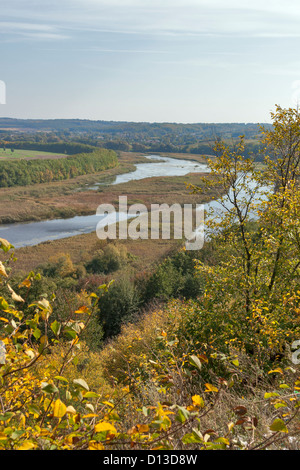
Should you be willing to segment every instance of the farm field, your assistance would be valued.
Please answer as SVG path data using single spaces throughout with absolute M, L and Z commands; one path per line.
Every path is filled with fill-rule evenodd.
M 69 155 L 64 154 L 48 152 L 30 150 L 16 149 L 12 151 L 9 147 L 5 151 L 2 147 L 0 150 L 0 160 L 23 159 L 29 160 L 30 159 L 53 159 L 64 158 L 68 156 Z

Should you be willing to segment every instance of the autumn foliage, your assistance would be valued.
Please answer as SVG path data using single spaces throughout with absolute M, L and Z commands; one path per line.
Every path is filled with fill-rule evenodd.
M 300 425 L 298 416 L 300 383 L 297 355 L 294 346 L 300 338 L 299 321 L 300 226 L 299 166 L 300 160 L 300 116 L 297 110 L 284 110 L 277 106 L 272 130 L 262 131 L 262 141 L 265 146 L 264 166 L 259 171 L 253 159 L 243 157 L 243 138 L 234 152 L 219 141 L 216 146 L 217 157 L 210 162 L 211 171 L 217 178 L 207 180 L 208 187 L 213 183 L 224 210 L 221 218 L 207 218 L 208 237 L 204 249 L 194 261 L 193 277 L 201 280 L 198 297 L 172 299 L 140 316 L 136 322 L 123 325 L 121 333 L 107 343 L 98 351 L 90 351 L 84 339 L 94 316 L 101 316 L 100 299 L 111 288 L 110 284 L 100 286 L 95 293 L 81 292 L 73 301 L 69 314 L 59 318 L 56 311 L 55 297 L 38 296 L 34 301 L 27 302 L 40 275 L 32 272 L 20 282 L 18 289 L 11 287 L 10 266 L 15 260 L 13 247 L 4 239 L 0 239 L 0 247 L 7 257 L 0 265 L 1 298 L 0 339 L 0 449 L 75 450 L 151 449 L 244 450 L 299 448 L 298 440 Z M 200 189 L 193 185 L 192 190 L 197 194 Z

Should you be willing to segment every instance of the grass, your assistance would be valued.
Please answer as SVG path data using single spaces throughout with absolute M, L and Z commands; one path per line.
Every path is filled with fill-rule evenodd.
M 34 221 L 57 218 L 65 218 L 77 215 L 86 215 L 95 214 L 98 206 L 104 203 L 114 204 L 118 207 L 119 196 L 127 195 L 129 205 L 136 203 L 143 203 L 148 209 L 151 204 L 173 204 L 202 203 L 212 198 L 210 195 L 205 198 L 192 194 L 186 186 L 187 183 L 200 184 L 200 174 L 191 174 L 184 176 L 156 177 L 110 186 L 109 182 L 117 174 L 134 170 L 134 164 L 149 161 L 144 157 L 135 153 L 122 152 L 119 157 L 120 163 L 119 167 L 97 174 L 81 176 L 68 181 L 40 184 L 29 187 L 7 188 L 2 188 L 0 192 L 0 219 L 1 223 Z M 69 253 L 74 264 L 80 264 L 92 258 L 103 242 L 98 240 L 95 232 L 54 241 L 42 243 L 37 246 L 17 249 L 18 262 L 15 269 L 26 272 L 39 266 L 43 260 L 47 260 L 58 253 Z M 173 250 L 177 249 L 180 244 L 179 240 L 152 240 L 122 240 L 121 243 L 125 243 L 129 254 L 135 259 L 133 268 L 138 272 L 149 269 L 158 261 L 164 258 Z M 83 190 L 83 186 L 88 186 L 102 181 L 103 185 L 99 191 Z M 186 154 L 179 157 L 186 158 Z
M 48 219 L 72 217 L 76 215 L 87 215 L 94 214 L 99 204 L 104 202 L 111 203 L 118 200 L 119 195 L 128 195 L 128 204 L 140 202 L 148 205 L 152 203 L 194 202 L 196 197 L 188 196 L 188 192 L 185 188 L 185 182 L 195 182 L 198 177 L 193 174 L 181 177 L 149 178 L 145 180 L 135 181 L 111 187 L 110 182 L 119 174 L 134 171 L 136 163 L 150 162 L 141 154 L 126 152 L 121 152 L 119 156 L 119 167 L 98 173 L 76 177 L 70 180 L 39 184 L 24 187 L 0 188 L 0 223 L 15 223 L 44 220 Z M 102 183 L 98 191 L 88 190 L 96 183 Z M 187 158 L 184 154 L 180 158 Z
M 94 257 L 96 252 L 108 243 L 114 243 L 113 241 L 99 240 L 94 232 L 88 234 L 84 234 L 58 240 L 45 242 L 33 247 L 26 247 L 17 249 L 16 252 L 17 263 L 12 263 L 12 275 L 22 272 L 25 276 L 30 270 L 35 270 L 46 261 L 57 256 L 59 254 L 69 254 L 74 265 L 83 264 Z M 176 240 L 118 240 L 117 243 L 125 245 L 128 253 L 132 260 L 131 267 L 136 273 L 149 271 L 158 261 L 163 259 L 180 246 L 180 241 Z M 115 280 L 115 272 L 113 277 Z
M 10 148 L 5 149 L 4 151 L 1 147 L 0 152 L 0 160 L 23 159 L 49 159 L 64 158 L 68 156 L 67 154 L 54 153 L 39 151 L 16 149 L 12 152 Z

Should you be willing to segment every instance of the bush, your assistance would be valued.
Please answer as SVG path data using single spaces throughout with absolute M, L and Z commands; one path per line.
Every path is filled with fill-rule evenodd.
M 146 282 L 144 290 L 144 297 L 146 302 L 156 299 L 165 301 L 171 298 L 183 297 L 187 299 L 196 298 L 203 292 L 202 284 L 203 284 L 200 276 L 195 276 L 195 264 L 194 257 L 196 257 L 196 253 L 183 250 L 172 256 L 167 258 L 164 262 L 160 264 Z
M 128 256 L 126 247 L 122 245 L 108 244 L 102 249 L 98 251 L 91 261 L 85 264 L 87 272 L 97 274 L 101 273 L 106 274 L 117 271 L 127 263 Z
M 137 290 L 127 274 L 124 274 L 112 284 L 110 288 L 101 298 L 99 302 L 99 318 L 100 322 L 103 326 L 105 340 L 120 333 L 122 325 L 134 318 L 139 309 L 140 303 L 140 298 Z

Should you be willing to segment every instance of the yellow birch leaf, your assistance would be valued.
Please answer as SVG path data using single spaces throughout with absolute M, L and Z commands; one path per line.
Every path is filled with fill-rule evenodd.
M 53 412 L 53 416 L 57 418 L 61 418 L 66 414 L 67 408 L 65 404 L 59 399 L 57 399 L 54 404 Z
M 218 388 L 217 388 L 214 386 L 208 383 L 205 384 L 206 389 L 205 392 L 218 392 Z
M 32 441 L 28 441 L 28 439 L 26 442 L 25 440 L 21 446 L 16 449 L 18 450 L 30 450 L 36 447 L 36 446 Z
M 97 424 L 96 423 L 95 430 L 96 433 L 109 431 L 110 434 L 117 434 L 117 431 L 115 427 L 111 424 L 107 422 L 101 422 Z
M 203 408 L 204 406 L 204 400 L 198 395 L 194 395 L 192 398 L 193 404 L 194 406 Z
M 89 450 L 103 450 L 105 449 L 103 445 L 101 443 L 94 441 L 90 441 L 89 444 Z

